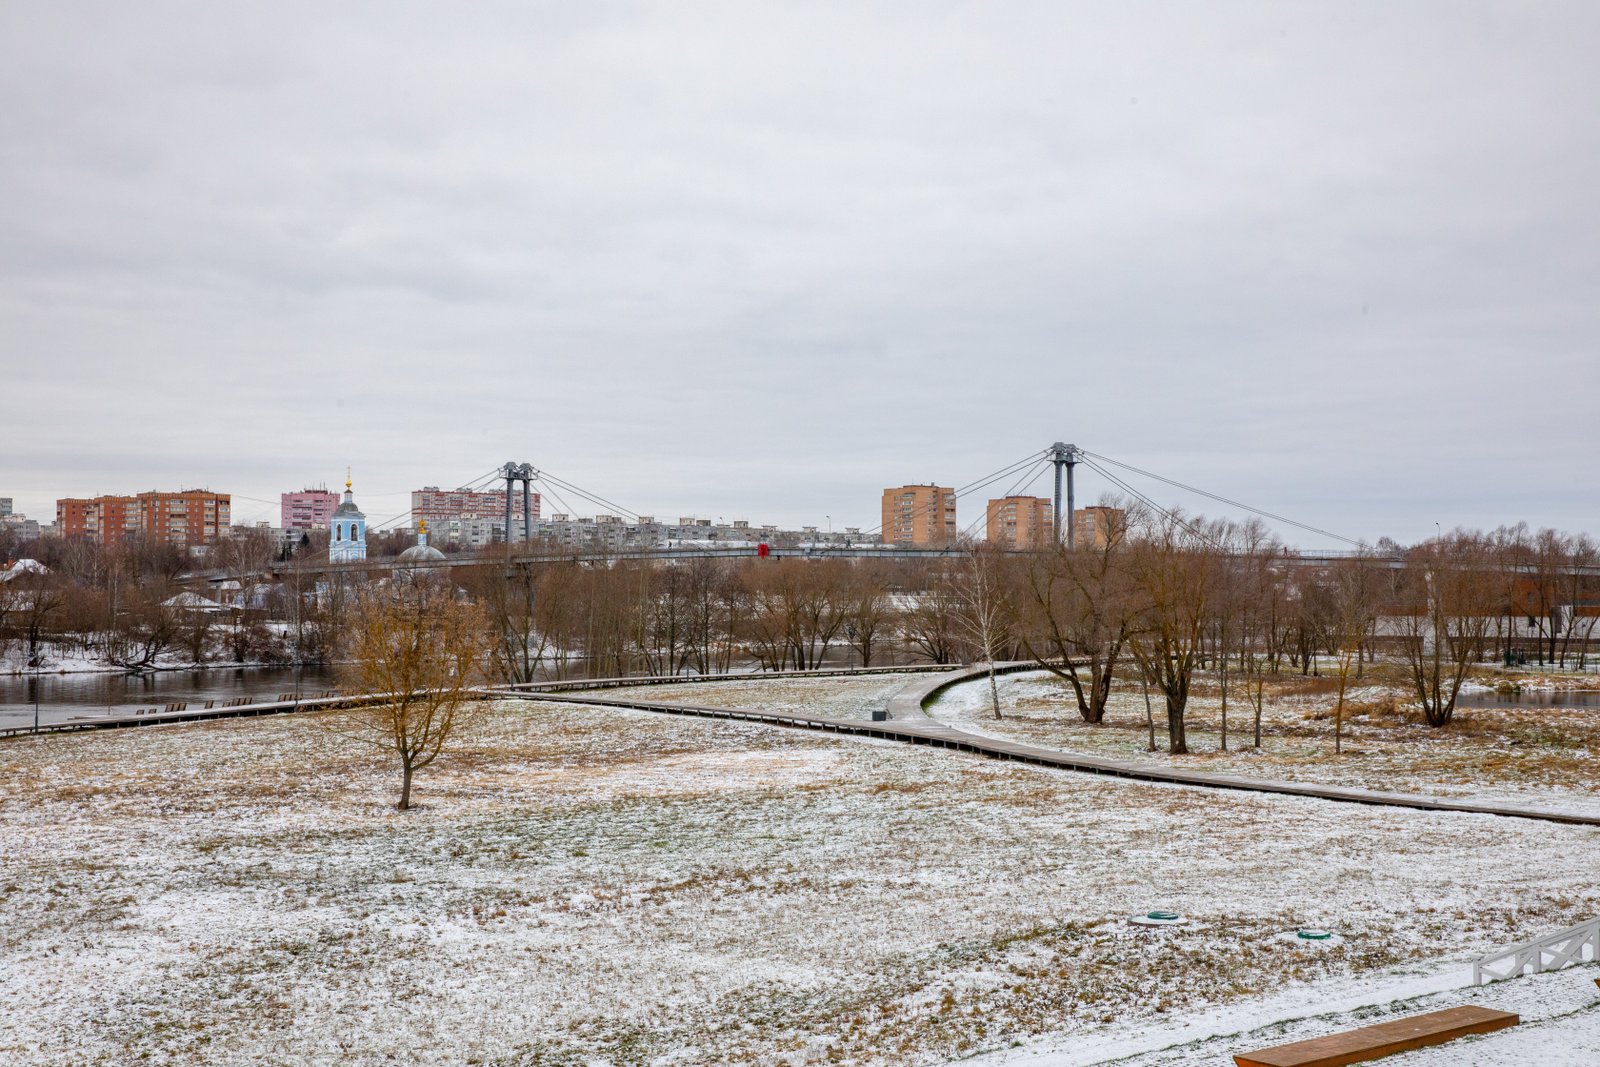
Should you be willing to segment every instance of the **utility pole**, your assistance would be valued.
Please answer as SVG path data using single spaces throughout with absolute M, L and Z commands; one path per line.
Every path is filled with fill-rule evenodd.
M 1070 548 L 1075 546 L 1074 498 L 1074 468 L 1083 453 L 1075 445 L 1057 442 L 1050 449 L 1050 462 L 1055 466 L 1054 529 L 1059 543 L 1065 528 L 1065 543 Z M 1062 472 L 1064 466 L 1066 471 L 1066 524 L 1063 528 Z

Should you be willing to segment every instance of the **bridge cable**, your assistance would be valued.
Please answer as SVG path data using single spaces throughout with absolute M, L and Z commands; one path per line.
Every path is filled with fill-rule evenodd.
M 1033 468 L 1026 469 L 1003 497 L 1016 496 L 1026 492 L 1049 468 L 1049 461 L 1041 458 Z M 986 506 L 978 517 L 961 530 L 962 536 L 971 537 L 980 523 L 986 523 L 988 515 Z M 1026 484 L 1021 480 L 1027 479 Z
M 542 477 L 537 479 L 563 509 L 566 514 L 573 519 L 577 519 L 577 512 L 561 497 L 552 484 L 546 483 Z
M 1173 511 L 1167 509 L 1119 478 L 1086 458 L 1080 461 L 1167 519 L 1219 551 L 1225 551 L 1225 547 L 1193 523 L 1184 519 Z
M 1261 509 L 1137 467 L 1115 459 L 1083 450 L 1083 455 L 1109 463 L 1133 472 L 1162 482 L 1188 492 L 1279 522 L 1313 533 L 1362 548 L 1368 547 L 1365 542 L 1304 523 Z
M 1002 468 L 980 479 L 954 490 L 952 495 L 958 499 L 1005 477 L 1027 468 L 1044 457 L 1049 450 L 1040 450 Z M 919 517 L 923 512 L 931 512 L 943 507 L 943 499 L 936 493 L 936 499 L 913 513 L 913 518 Z M 882 532 L 882 525 L 881 519 L 879 524 L 863 531 L 864 535 Z
M 639 514 L 597 494 L 589 492 L 574 484 L 559 478 L 548 472 L 541 469 L 539 473 L 539 479 L 559 486 L 600 506 L 608 508 L 619 514 L 632 517 L 636 522 L 639 518 Z
M 1028 457 L 1000 470 L 983 479 L 970 483 L 953 491 L 952 495 L 958 500 L 990 485 L 997 483 L 1003 478 L 1021 470 L 1022 477 L 1026 477 L 1034 462 L 1040 462 L 1042 457 Z M 943 506 L 943 500 L 937 498 L 914 513 L 914 518 L 919 514 L 937 511 Z

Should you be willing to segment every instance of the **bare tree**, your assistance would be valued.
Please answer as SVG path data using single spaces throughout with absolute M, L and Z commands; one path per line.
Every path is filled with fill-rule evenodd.
M 864 561 L 851 569 L 843 591 L 844 602 L 845 638 L 858 654 L 862 668 L 871 667 L 876 650 L 890 631 L 894 620 L 893 604 L 883 570 L 876 561 Z
M 1584 669 L 1587 662 L 1587 650 L 1600 617 L 1594 613 L 1592 596 L 1593 580 L 1587 576 L 1600 562 L 1600 551 L 1587 534 L 1579 534 L 1570 541 L 1569 567 L 1563 578 L 1565 590 L 1565 624 L 1563 628 L 1560 655 L 1560 665 L 1565 668 L 1575 645 L 1577 650 L 1577 669 Z
M 961 606 L 948 565 L 942 562 L 925 574 L 923 587 L 911 596 L 913 603 L 903 617 L 904 633 L 910 645 L 935 663 L 946 664 L 962 662 L 969 658 L 970 645 L 957 617 Z
M 494 637 L 493 660 L 496 675 L 514 684 L 535 681 L 549 649 L 548 635 L 539 627 L 539 609 L 553 564 L 534 564 L 514 561 L 516 545 L 500 545 L 483 554 L 480 565 L 465 569 L 464 582 L 469 592 L 486 610 Z
M 1342 731 L 1347 689 L 1353 659 L 1359 656 L 1361 648 L 1376 620 L 1380 584 L 1369 559 L 1359 556 L 1338 562 L 1324 578 L 1332 608 L 1333 632 L 1339 656 L 1339 685 L 1335 713 L 1335 754 L 1342 754 Z
M 1401 645 L 1414 691 L 1429 725 L 1439 727 L 1451 722 L 1459 691 L 1472 662 L 1481 656 L 1491 620 L 1501 611 L 1501 588 L 1485 536 L 1458 531 L 1410 550 L 1401 577 L 1398 621 Z
M 1116 665 L 1128 636 L 1131 618 L 1124 553 L 1127 529 L 1142 522 L 1142 511 L 1110 501 L 1132 519 L 1112 526 L 1101 543 L 1088 548 L 1056 544 L 1046 551 L 1028 554 L 1017 561 L 1014 602 L 1017 640 L 1032 659 L 1072 687 L 1082 721 L 1092 724 L 1102 723 Z
M 1143 672 L 1154 681 L 1165 697 L 1170 753 L 1187 754 L 1185 714 L 1193 676 L 1203 650 L 1216 582 L 1215 573 L 1220 555 L 1213 532 L 1173 511 L 1162 515 L 1129 546 L 1130 577 L 1140 608 L 1127 645 Z
M 333 733 L 393 753 L 400 764 L 402 778 L 397 809 L 410 809 L 413 775 L 439 758 L 475 707 L 470 689 L 479 682 L 488 660 L 492 641 L 488 619 L 481 606 L 459 598 L 448 580 L 426 578 L 369 584 L 358 592 L 351 611 L 344 649 L 349 661 L 340 678 L 348 692 L 383 696 L 382 702 L 329 712 L 322 721 Z
M 106 661 L 133 673 L 151 670 L 159 658 L 172 648 L 180 633 L 180 620 L 177 612 L 163 603 L 165 587 L 137 587 L 126 593 L 123 603 L 106 635 Z
M 1007 603 L 1003 577 L 1003 557 L 998 547 L 978 542 L 964 544 L 965 555 L 962 566 L 954 573 L 956 596 L 960 606 L 956 618 L 969 640 L 977 649 L 987 667 L 993 718 L 1003 719 L 997 688 L 996 661 L 1010 640 L 1008 621 L 1012 612 Z

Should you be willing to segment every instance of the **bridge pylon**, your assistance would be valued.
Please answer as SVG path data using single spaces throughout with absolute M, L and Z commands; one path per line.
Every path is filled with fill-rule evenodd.
M 531 464 L 507 461 L 500 470 L 499 475 L 506 482 L 504 538 L 507 543 L 512 542 L 512 517 L 516 482 L 522 482 L 522 535 L 518 540 L 526 541 L 531 540 L 531 480 L 538 476 L 538 472 Z
M 1074 495 L 1073 475 L 1075 466 L 1082 456 L 1082 450 L 1072 444 L 1057 442 L 1050 448 L 1050 462 L 1055 466 L 1054 518 L 1054 534 L 1059 544 L 1063 536 L 1063 519 L 1062 478 L 1063 466 L 1066 471 L 1066 508 L 1065 543 L 1070 548 L 1075 546 Z

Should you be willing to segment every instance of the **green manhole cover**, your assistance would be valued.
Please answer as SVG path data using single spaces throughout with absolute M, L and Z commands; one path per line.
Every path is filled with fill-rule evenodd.
M 1333 935 L 1330 931 L 1316 928 L 1303 928 L 1296 931 L 1296 937 L 1302 940 L 1319 941 L 1326 941 L 1332 939 Z
M 1173 911 L 1155 910 L 1147 913 L 1146 918 L 1158 921 L 1173 921 L 1180 918 L 1179 914 Z

